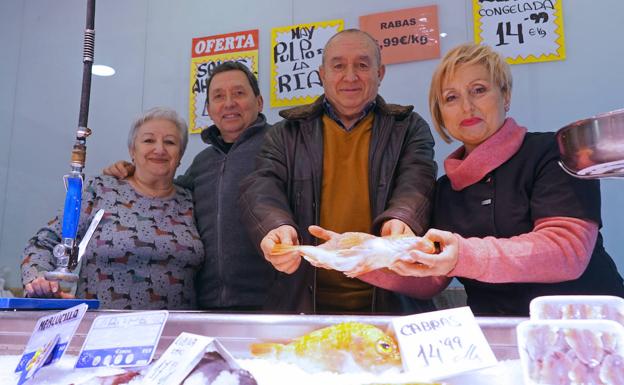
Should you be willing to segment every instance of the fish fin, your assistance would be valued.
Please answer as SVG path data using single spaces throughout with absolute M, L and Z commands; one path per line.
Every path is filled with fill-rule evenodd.
M 261 357 L 266 356 L 272 356 L 277 354 L 281 350 L 282 346 L 281 344 L 273 343 L 251 343 L 250 346 L 250 351 L 252 355 Z
M 277 244 L 271 249 L 271 254 L 276 255 L 281 255 L 289 253 L 289 252 L 297 250 L 300 246 L 292 245 L 281 244 Z
M 370 238 L 370 234 L 351 232 L 353 233 L 346 233 L 342 235 L 338 242 L 338 249 L 348 249 L 357 246 L 361 245 L 365 240 Z

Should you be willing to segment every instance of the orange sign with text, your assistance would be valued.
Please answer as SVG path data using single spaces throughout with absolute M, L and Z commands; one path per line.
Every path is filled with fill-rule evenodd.
M 383 63 L 387 64 L 440 58 L 438 15 L 437 5 L 431 6 L 419 7 L 367 15 L 359 17 L 360 28 L 373 36 L 380 45 Z

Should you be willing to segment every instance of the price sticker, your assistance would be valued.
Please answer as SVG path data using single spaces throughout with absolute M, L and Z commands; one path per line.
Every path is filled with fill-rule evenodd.
M 141 312 L 99 316 L 93 322 L 83 345 L 75 367 L 77 368 L 106 367 L 120 367 L 143 366 L 149 364 L 154 354 L 168 316 L 168 311 Z
M 400 347 L 404 368 L 407 371 L 417 372 L 422 375 L 435 379 L 447 377 L 468 371 L 495 365 L 497 361 L 474 316 L 469 307 L 459 308 L 394 318 L 393 325 Z
M 473 0 L 473 10 L 475 42 L 490 45 L 505 57 L 510 64 L 514 64 L 558 60 L 565 60 L 565 51 L 562 8 L 562 0 Z

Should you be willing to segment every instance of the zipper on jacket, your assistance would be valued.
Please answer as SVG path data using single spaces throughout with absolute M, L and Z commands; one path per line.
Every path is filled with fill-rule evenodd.
M 222 207 L 222 190 L 223 180 L 227 158 L 227 154 L 226 153 L 221 164 L 221 165 L 217 183 L 217 224 L 216 228 L 217 234 L 217 254 L 216 258 L 217 266 L 217 270 L 219 278 L 219 284 L 221 288 L 219 291 L 219 303 L 217 306 L 223 305 L 225 296 L 226 286 L 223 279 L 222 252 L 223 248 L 222 241 L 222 217 L 221 213 Z

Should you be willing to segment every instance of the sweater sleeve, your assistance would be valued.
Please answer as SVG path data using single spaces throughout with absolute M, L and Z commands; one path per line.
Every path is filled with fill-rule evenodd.
M 590 259 L 598 236 L 598 226 L 595 222 L 569 217 L 550 217 L 537 220 L 531 232 L 505 239 L 492 237 L 478 238 L 463 238 L 459 235 L 459 255 L 457 265 L 448 275 L 464 277 L 490 283 L 528 282 L 543 283 L 552 283 L 576 279 L 585 271 Z

